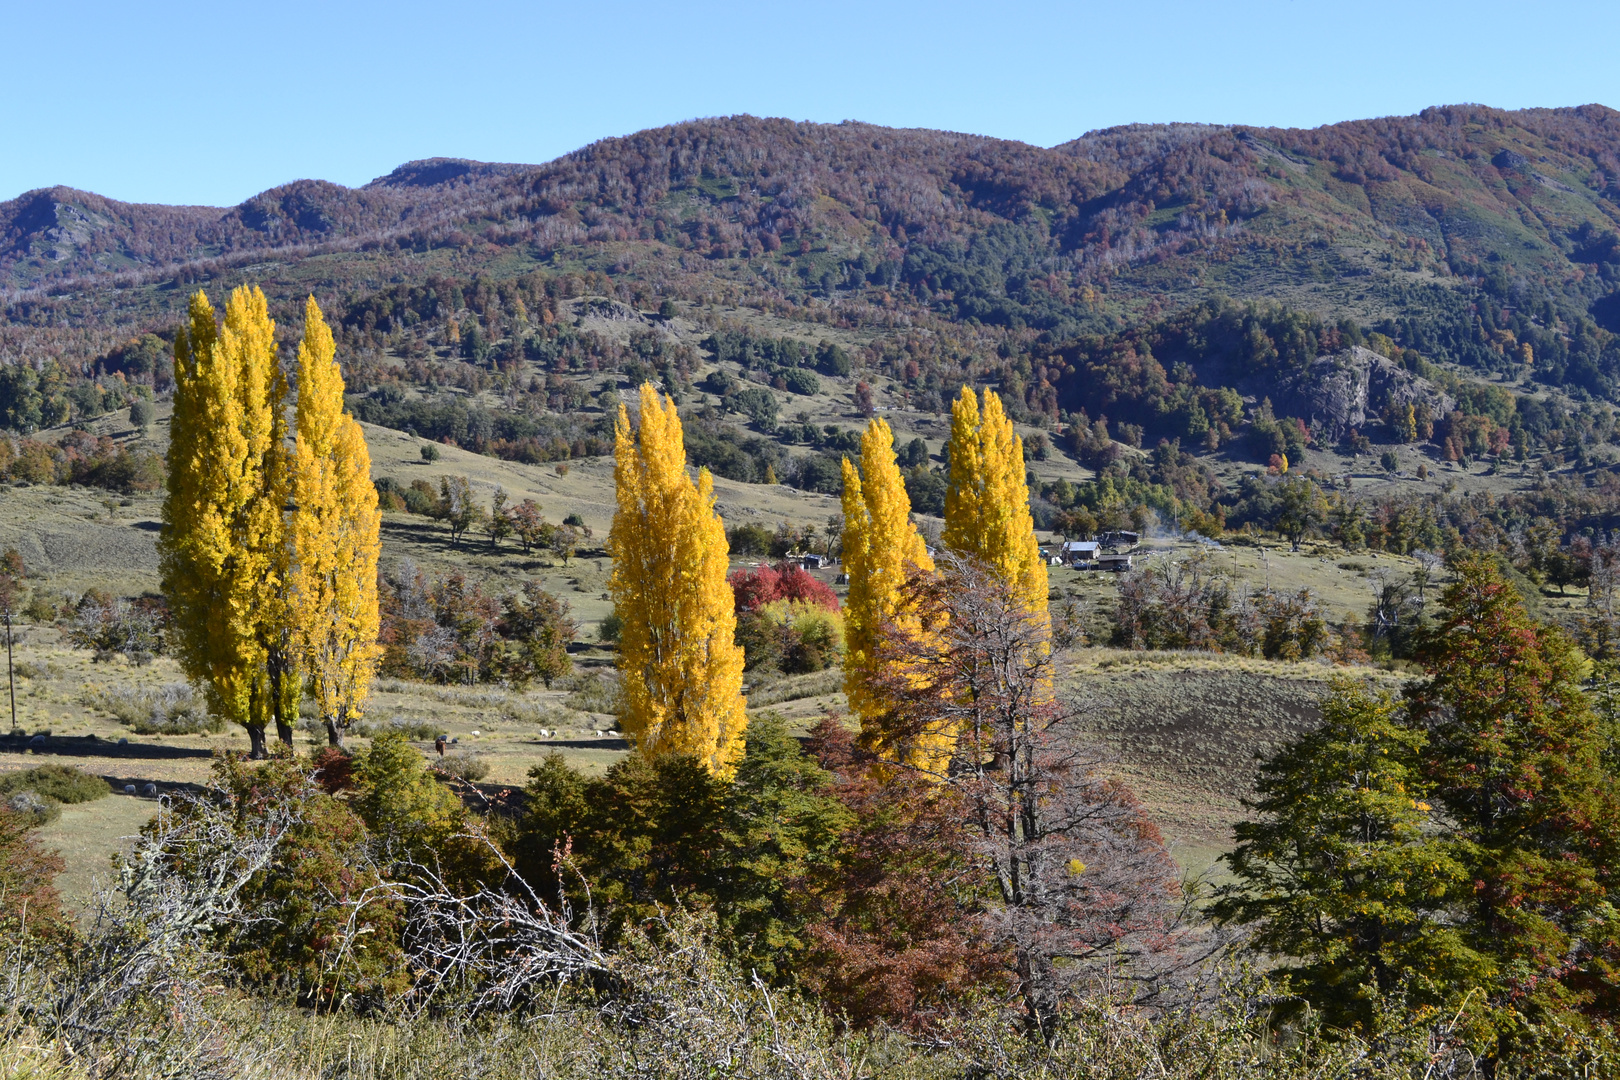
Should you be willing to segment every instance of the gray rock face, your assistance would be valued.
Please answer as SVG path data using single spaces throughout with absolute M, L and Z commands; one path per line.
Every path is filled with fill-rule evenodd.
M 1316 359 L 1306 370 L 1288 379 L 1272 397 L 1275 414 L 1300 417 L 1335 441 L 1377 419 L 1391 403 L 1398 407 L 1426 403 L 1432 416 L 1439 418 L 1456 408 L 1454 400 L 1428 381 L 1409 372 L 1383 356 L 1358 346 Z

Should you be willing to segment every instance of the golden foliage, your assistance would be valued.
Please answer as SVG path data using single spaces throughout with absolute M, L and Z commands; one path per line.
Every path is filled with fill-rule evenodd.
M 292 476 L 291 536 L 296 557 L 290 580 L 292 640 L 323 717 L 334 735 L 361 716 L 380 654 L 377 582 L 380 524 L 376 490 L 370 478 L 370 458 L 360 426 L 343 408 L 344 383 L 335 356 L 334 339 L 313 296 L 307 300 L 304 335 L 298 351 L 298 394 Z
M 950 481 L 946 496 L 943 544 L 954 551 L 982 562 L 1016 591 L 1030 612 L 1044 618 L 1048 612 L 1048 570 L 1040 555 L 1030 510 L 1021 439 L 1016 435 L 996 393 L 984 390 L 982 412 L 972 390 L 964 386 L 953 408 L 949 443 Z
M 308 306 L 305 340 L 301 348 L 297 447 L 289 451 L 286 411 L 288 393 L 264 296 L 258 288 L 243 286 L 229 296 L 221 326 L 204 293 L 196 293 L 175 345 L 175 400 L 160 556 L 164 587 L 173 612 L 176 653 L 189 679 L 205 684 L 210 710 L 249 729 L 255 756 L 264 755 L 264 729 L 273 721 L 289 743 L 302 687 L 299 658 L 308 663 L 319 701 L 347 717 L 357 713 L 374 668 L 378 619 L 375 576 L 379 519 L 367 450 L 358 425 L 342 412 L 343 384 L 335 361 L 332 337 L 312 299 Z
M 891 428 L 883 419 L 873 419 L 862 434 L 860 471 L 846 458 L 843 463 L 843 562 L 850 584 L 845 609 L 845 690 L 851 708 L 861 719 L 864 739 L 881 749 L 886 745 L 881 728 L 888 706 L 875 687 L 881 673 L 877 656 L 878 638 L 885 622 L 904 616 L 900 604 L 901 587 L 910 568 L 930 572 L 935 566 L 910 517 L 911 508 L 897 462 Z
M 227 304 L 223 327 L 215 329 L 213 309 L 201 291 L 191 300 L 188 324 L 176 338 L 175 409 L 171 424 L 170 471 L 160 548 L 162 574 L 175 616 L 177 652 L 188 676 L 207 683 L 211 709 L 261 734 L 269 719 L 283 716 L 284 693 L 273 693 L 267 666 L 284 620 L 285 537 L 282 510 L 285 500 L 284 406 L 286 389 L 277 360 L 273 326 L 262 291 L 246 286 L 234 290 Z
M 622 625 L 619 664 L 623 677 L 625 708 L 620 720 L 643 754 L 695 754 L 715 774 L 729 777 L 741 755 L 747 716 L 742 694 L 743 650 L 735 644 L 734 600 L 726 576 L 730 560 L 723 522 L 715 512 L 712 480 L 707 469 L 700 471 L 695 485 L 687 473 L 682 427 L 675 406 L 647 384 L 641 387 L 639 431 L 633 433 L 628 412 L 621 406 L 616 428 L 615 474 L 617 507 L 609 538 L 614 561 L 610 586 Z

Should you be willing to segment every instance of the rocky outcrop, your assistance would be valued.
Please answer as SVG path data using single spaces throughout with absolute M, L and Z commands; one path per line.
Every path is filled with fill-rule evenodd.
M 1380 354 L 1361 347 L 1353 347 L 1335 354 L 1319 357 L 1304 370 L 1287 379 L 1271 397 L 1276 415 L 1299 416 L 1334 442 L 1378 419 L 1388 406 L 1427 403 L 1431 417 L 1443 417 L 1455 408 L 1455 401 L 1429 381 L 1415 375 Z

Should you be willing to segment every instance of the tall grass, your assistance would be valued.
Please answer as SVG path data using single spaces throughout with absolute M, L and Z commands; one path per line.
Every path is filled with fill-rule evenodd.
M 831 668 L 822 671 L 777 679 L 759 686 L 747 694 L 749 708 L 756 708 L 811 697 L 824 696 L 843 692 L 843 673 L 841 668 Z
M 125 686 L 106 688 L 90 687 L 81 694 L 81 702 L 86 706 L 111 714 L 137 734 L 154 735 L 174 735 L 222 732 L 225 728 L 225 719 L 208 713 L 204 700 L 186 683 L 169 683 L 154 689 Z

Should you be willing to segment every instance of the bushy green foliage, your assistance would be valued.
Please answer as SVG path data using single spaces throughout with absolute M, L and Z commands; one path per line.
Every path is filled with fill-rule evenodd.
M 727 536 L 730 552 L 734 555 L 751 555 L 762 556 L 770 554 L 773 535 L 770 529 L 756 522 L 748 522 L 728 530 Z
M 172 342 L 155 334 L 147 333 L 131 339 L 109 351 L 97 365 L 107 373 L 120 373 L 133 383 L 144 383 L 160 391 L 166 389 L 173 383 Z
M 556 883 L 581 904 L 588 893 L 605 920 L 610 941 L 677 905 L 712 909 L 736 955 L 776 982 L 792 976 L 793 961 L 805 950 L 805 912 L 795 887 L 815 866 L 828 859 L 849 819 L 847 810 L 828 793 L 830 777 L 805 755 L 780 719 L 768 713 L 750 723 L 743 760 L 733 781 L 716 780 L 694 757 L 664 756 L 649 760 L 633 753 L 593 779 L 574 771 L 555 753 L 529 771 L 528 808 L 513 837 L 514 860 L 520 873 L 532 883 Z
M 815 374 L 809 370 L 793 369 L 783 373 L 782 377 L 786 389 L 795 394 L 802 395 L 813 395 L 820 392 L 820 384 Z
M 814 355 L 809 347 L 795 339 L 770 337 L 742 328 L 718 330 L 700 342 L 701 347 L 711 352 L 717 361 L 739 364 L 746 369 L 774 370 L 778 368 L 796 369 L 814 362 Z
M 1369 1029 L 1378 998 L 1400 989 L 1413 1004 L 1456 1005 L 1492 968 L 1445 918 L 1446 907 L 1468 886 L 1464 865 L 1432 831 L 1432 786 L 1421 773 L 1420 756 L 1428 742 L 1425 733 L 1401 722 L 1398 703 L 1387 694 L 1375 695 L 1350 679 L 1340 679 L 1323 705 L 1323 725 L 1264 764 L 1249 809 L 1262 817 L 1236 827 L 1237 848 L 1225 858 L 1239 884 L 1228 887 L 1211 912 L 1217 919 L 1258 926 L 1252 946 L 1291 959 L 1281 967 L 1295 988 L 1336 1027 Z
M 712 895 L 712 874 L 719 846 L 724 787 L 696 758 L 674 755 L 650 759 L 634 754 L 613 764 L 603 776 L 589 779 L 568 767 L 560 754 L 553 754 L 529 772 L 528 807 L 513 849 L 518 872 L 533 882 L 557 882 L 570 891 L 578 886 L 567 869 L 557 870 L 558 853 L 566 854 L 590 885 L 591 898 L 607 916 L 610 936 L 653 917 L 681 899 Z
M 843 625 L 838 613 L 817 604 L 796 600 L 777 600 L 739 615 L 735 638 L 745 651 L 746 668 L 751 671 L 779 671 L 785 674 L 804 674 L 827 669 L 837 663 L 843 647 Z
M 1429 729 L 1429 748 L 1422 761 L 1473 887 L 1466 901 L 1465 941 L 1495 962 L 1494 989 L 1513 1002 L 1512 1013 L 1497 1020 L 1498 1029 L 1510 1033 L 1518 1022 L 1556 1018 L 1571 1022 L 1582 1014 L 1613 1018 L 1620 1003 L 1620 886 L 1611 872 L 1620 856 L 1620 798 L 1616 777 L 1601 767 L 1607 739 L 1582 689 L 1584 658 L 1561 630 L 1532 623 L 1517 594 L 1487 558 L 1471 557 L 1454 563 L 1456 579 L 1443 593 L 1444 614 L 1418 655 L 1431 676 L 1409 694 L 1413 719 Z
M 0 366 L 0 426 L 26 435 L 40 428 L 65 422 L 71 414 L 71 405 L 67 396 L 67 374 L 53 357 L 47 361 L 39 372 L 30 364 L 9 364 Z
M 816 353 L 816 368 L 824 374 L 832 376 L 848 376 L 852 369 L 852 362 L 847 352 L 842 348 L 834 343 L 823 341 L 818 347 Z
M 746 483 L 763 483 L 768 468 L 779 470 L 784 469 L 785 455 L 781 447 L 771 440 L 741 431 L 731 424 L 723 423 L 712 417 L 699 414 L 685 425 L 685 442 L 689 464 L 695 467 L 707 467 L 716 475 Z
M 1605 761 L 1612 740 L 1582 691 L 1583 658 L 1559 629 L 1535 625 L 1492 560 L 1467 555 L 1454 562 L 1455 581 L 1443 592 L 1443 612 L 1417 652 L 1429 677 L 1410 686 L 1403 706 L 1342 684 L 1324 708 L 1325 725 L 1266 764 L 1254 808 L 1262 818 L 1239 827 L 1240 847 L 1228 858 L 1239 880 L 1215 909 L 1223 917 L 1259 926 L 1256 944 L 1300 961 L 1290 966 L 1305 998 L 1342 1022 L 1375 1027 L 1369 1004 L 1379 993 L 1398 992 L 1416 1005 L 1457 1013 L 1469 1039 L 1494 1059 L 1512 1062 L 1545 1053 L 1553 1031 L 1589 1040 L 1610 1040 L 1620 996 L 1620 926 L 1615 913 L 1620 887 L 1611 870 L 1620 840 L 1620 790 Z
M 908 499 L 915 512 L 943 517 L 945 498 L 949 481 L 942 470 L 920 464 L 904 471 L 903 478 Z
M 577 628 L 567 604 L 541 588 L 537 582 L 527 580 L 520 589 L 505 598 L 499 630 L 508 643 L 504 667 L 509 679 L 521 687 L 537 679 L 548 688 L 573 669 L 567 650 Z
M 111 789 L 107 781 L 98 776 L 90 775 L 71 765 L 48 764 L 29 769 L 0 775 L 0 796 L 6 796 L 19 791 L 30 790 L 41 796 L 69 805 L 93 801 L 109 794 Z
M 413 398 L 390 402 L 382 398 L 350 394 L 345 403 L 357 420 L 411 431 L 434 442 L 448 442 L 479 453 L 531 464 L 604 454 L 611 450 L 611 421 L 576 414 L 532 417 L 504 410 L 491 410 L 450 394 L 441 399 Z
M 718 870 L 715 897 L 718 922 L 725 939 L 736 942 L 730 951 L 739 966 L 778 983 L 793 980 L 810 942 L 806 930 L 805 882 L 837 858 L 844 834 L 854 820 L 847 806 L 831 796 L 832 775 L 806 754 L 780 717 L 768 712 L 750 721 L 743 760 L 729 790 L 724 817 L 724 858 Z
M 354 758 L 351 772 L 354 790 L 350 805 L 385 851 L 384 858 L 401 865 L 394 872 L 410 878 L 418 865 L 432 868 L 449 886 L 470 891 L 486 883 L 499 883 L 504 874 L 489 844 L 483 839 L 481 826 L 468 814 L 458 796 L 432 774 L 423 755 L 398 732 L 384 732 L 373 736 L 371 747 Z
M 779 404 L 771 390 L 763 387 L 751 386 L 729 393 L 724 400 L 725 407 L 746 414 L 760 431 L 771 432 L 776 429 L 779 415 Z
M 287 992 L 308 1003 L 330 1007 L 349 995 L 375 1002 L 402 989 L 409 975 L 401 967 L 400 937 L 404 912 L 398 901 L 376 891 L 382 879 L 370 850 L 371 838 L 363 820 L 342 800 L 311 786 L 299 762 L 283 758 L 252 765 L 232 755 L 216 763 L 216 777 L 235 802 L 237 827 L 246 833 L 256 818 L 278 804 L 296 808 L 297 818 L 282 841 L 279 858 L 250 881 L 242 899 L 255 917 L 221 929 L 221 945 L 248 981 Z M 340 933 L 351 919 L 362 932 L 350 943 Z M 183 815 L 189 810 L 183 802 L 173 811 Z
M 0 435 L 0 478 L 33 484 L 84 485 L 128 494 L 153 491 L 162 485 L 165 469 L 163 458 L 148 446 L 132 443 L 120 443 L 107 436 L 98 437 L 82 431 L 74 431 L 54 444 L 26 437 L 15 441 Z
M 352 805 L 366 825 L 378 834 L 405 845 L 412 852 L 425 852 L 458 824 L 460 804 L 451 792 L 432 778 L 421 755 L 400 732 L 380 732 L 373 736 L 370 747 L 356 757 L 353 772 L 356 793 Z

